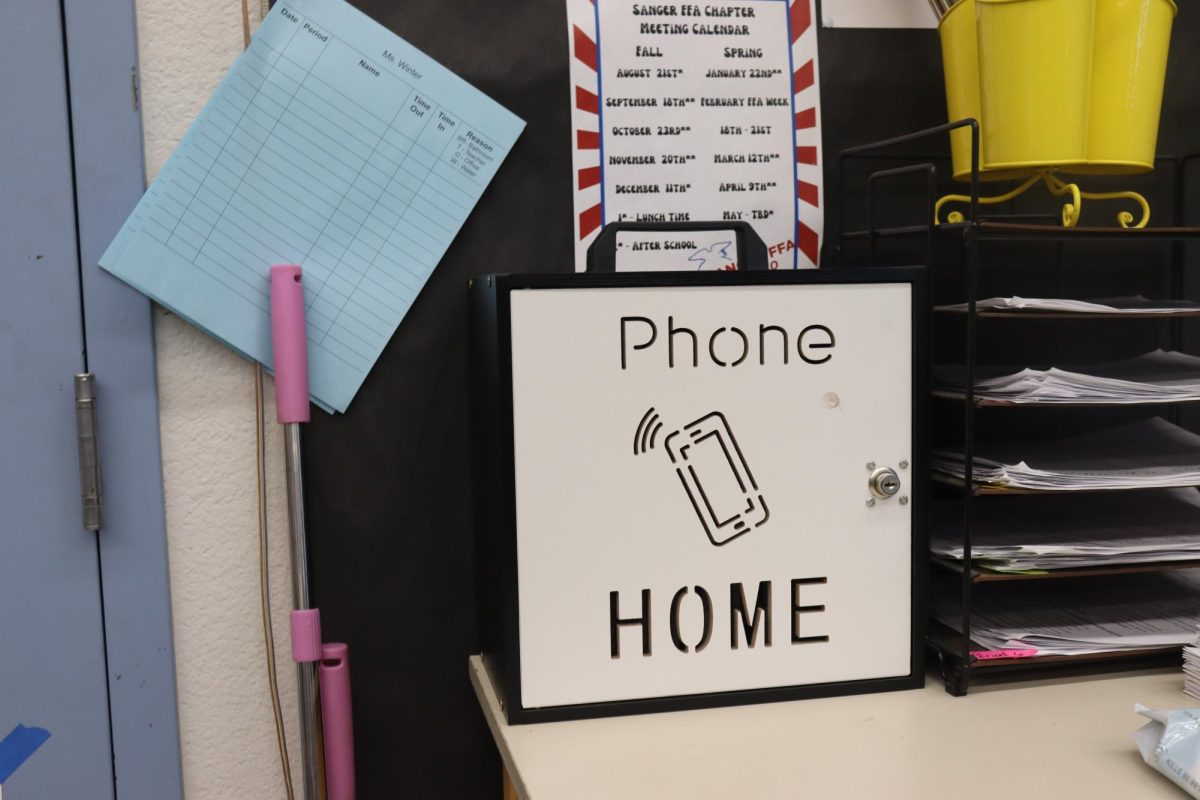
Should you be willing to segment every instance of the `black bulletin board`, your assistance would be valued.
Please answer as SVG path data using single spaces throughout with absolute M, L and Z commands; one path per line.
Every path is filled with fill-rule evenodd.
M 573 223 L 567 40 L 564 0 L 353 0 L 357 6 L 527 121 L 526 129 L 344 416 L 332 417 L 317 411 L 305 432 L 305 465 L 314 602 L 321 608 L 326 639 L 350 643 L 359 793 L 361 798 L 492 798 L 500 794 L 500 763 L 467 679 L 467 655 L 478 652 L 473 538 L 467 342 L 467 281 L 486 272 L 571 272 Z M 939 44 L 934 31 L 819 31 L 827 212 L 835 197 L 831 159 L 838 149 L 946 121 Z M 1195 107 L 1190 98 L 1200 72 L 1200 55 L 1186 44 L 1200 40 L 1200 18 L 1187 6 L 1176 29 L 1163 135 L 1164 152 L 1187 140 Z
M 500 764 L 467 678 L 467 654 L 477 652 L 471 499 L 467 348 L 467 281 L 486 272 L 571 270 L 572 193 L 565 6 L 561 0 L 405 0 L 374 0 L 354 4 L 527 121 L 526 128 L 344 416 L 329 417 L 317 412 L 305 432 L 305 468 L 314 602 L 321 606 L 325 639 L 350 643 L 359 797 L 484 798 L 500 796 Z

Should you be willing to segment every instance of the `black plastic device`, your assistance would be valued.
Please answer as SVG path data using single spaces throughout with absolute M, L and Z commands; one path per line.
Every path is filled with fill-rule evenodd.
M 587 273 L 633 272 L 642 271 L 635 267 L 618 269 L 618 235 L 627 232 L 650 232 L 675 233 L 729 231 L 735 255 L 732 264 L 740 271 L 764 271 L 769 269 L 768 251 L 766 245 L 751 225 L 744 221 L 701 221 L 697 222 L 620 222 L 607 224 L 589 247 L 587 254 Z M 697 272 L 702 265 L 697 264 Z

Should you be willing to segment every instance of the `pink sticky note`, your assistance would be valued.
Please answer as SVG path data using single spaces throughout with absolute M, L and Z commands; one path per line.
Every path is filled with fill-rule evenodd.
M 989 660 L 1019 658 L 1026 658 L 1036 656 L 1038 652 L 1036 649 L 1026 648 L 1010 648 L 1008 649 L 986 651 L 973 651 L 969 654 L 977 660 Z

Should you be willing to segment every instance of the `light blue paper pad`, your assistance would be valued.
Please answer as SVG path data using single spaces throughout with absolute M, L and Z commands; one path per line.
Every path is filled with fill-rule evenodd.
M 525 125 L 522 121 L 452 73 L 341 0 L 294 0 L 274 6 L 245 52 L 235 62 L 99 263 L 102 267 L 243 354 L 271 366 L 268 268 L 277 262 L 302 265 L 306 292 L 311 395 L 317 404 L 343 412 Z

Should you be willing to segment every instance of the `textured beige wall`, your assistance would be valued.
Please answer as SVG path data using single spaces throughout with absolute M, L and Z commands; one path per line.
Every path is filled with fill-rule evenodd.
M 267 682 L 259 598 L 254 383 L 253 365 L 167 311 L 156 310 L 155 321 L 163 460 L 185 793 L 188 800 L 244 798 L 271 800 L 285 796 Z M 145 164 L 152 179 L 243 46 L 241 0 L 137 0 Z M 271 596 L 281 690 L 296 790 L 300 791 L 296 726 L 295 673 L 290 657 L 287 618 L 290 602 L 286 512 L 283 503 L 282 436 L 273 419 L 273 398 L 268 377 L 268 464 Z M 260 19 L 265 1 L 249 0 L 252 26 Z

